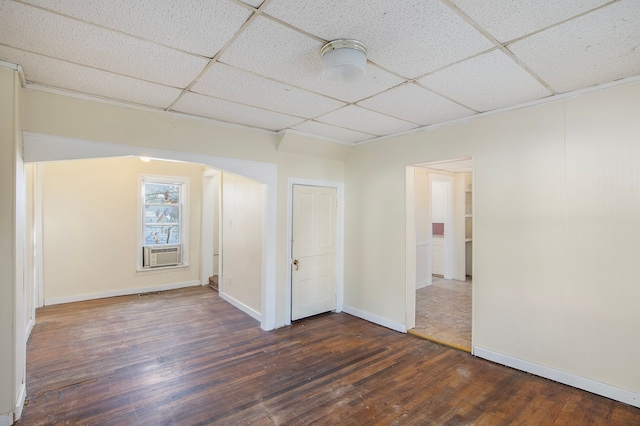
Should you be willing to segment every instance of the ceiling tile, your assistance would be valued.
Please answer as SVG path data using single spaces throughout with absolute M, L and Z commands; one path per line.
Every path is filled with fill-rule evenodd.
M 511 106 L 550 95 L 545 87 L 564 92 L 640 74 L 640 0 L 485 0 L 404 0 L 398 3 L 386 0 L 183 0 L 0 0 L 0 59 L 23 65 L 29 82 L 155 107 L 165 107 L 179 97 L 176 107 L 182 112 L 278 131 L 293 125 L 299 131 L 344 141 L 356 142 L 471 115 L 475 112 Z M 370 48 L 366 75 L 363 80 L 350 85 L 332 82 L 322 76 L 320 50 L 326 39 L 358 38 Z M 518 59 L 497 49 L 471 25 L 473 21 L 504 42 Z M 221 62 L 213 64 L 207 59 L 222 49 Z M 191 91 L 181 97 L 178 93 L 187 86 Z M 254 17 L 253 7 L 263 7 Z
M 501 0 L 451 0 L 474 21 L 498 40 L 503 43 L 547 27 L 607 3 L 612 0 L 547 0 L 525 1 Z
M 526 71 L 500 50 L 495 50 L 446 68 L 419 80 L 420 83 L 477 111 L 487 111 L 511 105 L 515 105 L 550 95 L 551 93 Z
M 447 121 L 474 114 L 476 112 L 468 109 L 412 83 L 407 83 L 383 93 L 358 103 L 358 105 L 405 120 L 424 125 Z
M 512 44 L 507 47 L 552 87 L 559 92 L 565 92 L 640 74 L 640 3 L 636 0 L 623 0 Z
M 333 126 L 315 121 L 306 121 L 291 128 L 310 134 L 322 136 L 341 141 L 356 143 L 376 137 L 375 135 L 368 134 Z
M 241 0 L 243 3 L 248 4 L 252 6 L 257 8 L 258 7 L 263 3 L 263 0 Z
M 128 76 L 171 86 L 185 87 L 192 81 L 208 62 L 206 59 L 198 57 L 112 31 L 15 2 L 0 2 L 0 15 L 6 18 L 0 26 L 0 40 L 8 46 L 65 60 Z
M 269 3 L 265 8 L 265 12 L 279 19 L 325 40 L 332 40 L 342 38 L 355 38 L 365 43 L 369 52 L 369 59 L 383 67 L 409 78 L 414 78 L 493 47 L 491 43 L 474 28 L 439 0 L 404 0 L 400 3 L 386 0 L 373 0 L 365 2 L 356 0 L 301 1 L 297 0 L 280 0 Z
M 241 27 L 253 12 L 228 0 L 185 0 L 178 2 L 171 0 L 58 0 L 54 2 L 48 0 L 26 0 L 25 3 L 30 3 L 63 14 L 150 40 L 185 51 L 211 57 L 215 55 Z
M 322 43 L 264 17 L 259 17 L 221 56 L 219 61 L 280 81 L 347 102 L 353 102 L 399 84 L 402 80 L 369 64 L 364 79 L 354 83 L 336 83 L 325 78 L 322 73 L 320 51 Z
M 354 130 L 365 133 L 371 133 L 380 136 L 403 131 L 418 127 L 416 124 L 397 119 L 353 105 L 348 106 L 320 117 L 316 120 L 336 126 Z
M 174 104 L 173 110 L 190 114 L 207 117 L 226 122 L 239 124 L 276 131 L 292 126 L 301 122 L 300 118 L 239 104 L 194 93 L 187 93 Z
M 28 82 L 36 82 L 43 85 L 75 91 L 154 107 L 166 108 L 180 95 L 181 90 L 123 76 L 38 55 L 0 46 L 0 59 L 22 65 Z
M 296 116 L 311 118 L 321 115 L 344 106 L 342 102 L 287 85 L 220 63 L 216 63 L 204 74 L 192 88 L 192 91 L 215 97 Z

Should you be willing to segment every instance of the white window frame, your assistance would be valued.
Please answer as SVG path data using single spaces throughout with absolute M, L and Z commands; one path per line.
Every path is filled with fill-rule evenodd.
M 189 177 L 146 174 L 141 173 L 138 175 L 137 230 L 137 244 L 136 267 L 137 272 L 144 272 L 180 268 L 184 268 L 189 266 L 189 227 L 190 205 L 189 200 L 190 182 Z M 172 184 L 181 184 L 182 186 L 180 205 L 181 205 L 180 218 L 180 239 L 182 263 L 178 265 L 159 267 L 143 267 L 143 247 L 145 246 L 144 235 L 144 186 L 145 182 L 153 183 Z

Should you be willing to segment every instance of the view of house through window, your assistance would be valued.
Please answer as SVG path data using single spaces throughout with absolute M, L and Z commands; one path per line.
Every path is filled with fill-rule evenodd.
M 149 181 L 144 181 L 144 244 L 148 246 L 152 245 L 167 244 L 180 244 L 181 226 L 181 197 L 182 183 L 160 183 Z
M 156 176 L 144 175 L 140 179 L 141 187 L 141 204 L 140 239 L 142 254 L 142 269 L 151 268 L 184 265 L 188 258 L 186 251 L 188 247 L 187 237 L 188 233 L 187 221 L 188 213 L 188 178 L 182 177 Z

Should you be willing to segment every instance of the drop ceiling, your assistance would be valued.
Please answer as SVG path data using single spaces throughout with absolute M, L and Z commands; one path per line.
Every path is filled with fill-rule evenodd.
M 353 144 L 518 105 L 640 74 L 640 0 L 563 0 L 405 0 L 401 2 L 382 0 L 237 0 L 0 0 L 0 60 L 21 65 L 30 88 L 52 88 L 157 109 L 182 113 L 275 132 L 291 130 L 339 142 Z M 365 43 L 369 51 L 366 78 L 350 84 L 331 82 L 322 76 L 320 49 L 325 42 L 340 38 L 355 38 Z

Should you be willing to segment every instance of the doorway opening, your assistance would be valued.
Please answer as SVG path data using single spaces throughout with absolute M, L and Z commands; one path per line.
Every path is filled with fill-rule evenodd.
M 175 163 L 191 163 L 228 172 L 233 175 L 245 177 L 254 183 L 260 196 L 260 201 L 250 209 L 239 209 L 238 215 L 242 215 L 246 210 L 251 210 L 261 217 L 253 222 L 259 222 L 258 233 L 260 238 L 252 237 L 259 247 L 255 257 L 261 258 L 255 262 L 257 271 L 256 276 L 252 283 L 256 289 L 251 291 L 251 295 L 258 295 L 252 306 L 254 317 L 259 320 L 263 329 L 268 330 L 274 329 L 276 321 L 275 262 L 276 199 L 277 169 L 276 164 L 231 159 L 195 154 L 149 149 L 139 147 L 29 133 L 25 133 L 25 163 L 35 163 L 90 159 L 104 159 L 118 157 L 148 157 Z M 98 191 L 83 191 L 101 199 L 135 199 L 136 189 L 124 191 L 116 197 L 109 197 Z M 153 281 L 155 286 L 158 277 L 153 271 L 143 275 L 135 275 L 142 280 Z M 202 275 L 186 281 L 179 280 L 178 284 L 197 285 L 200 280 L 212 275 Z M 202 247 L 191 247 L 193 259 L 199 259 Z M 211 244 L 210 263 L 215 263 L 213 244 Z M 202 180 L 201 175 L 191 178 L 192 185 Z M 245 269 L 239 261 L 238 271 L 241 276 Z M 113 234 L 105 231 L 105 241 L 109 241 Z M 66 296 L 57 297 L 59 303 L 73 300 L 63 300 Z M 247 298 L 243 292 L 237 299 L 241 301 Z M 126 235 L 135 234 L 135 225 L 130 230 Z M 132 210 L 116 209 L 118 214 Z M 239 293 L 241 289 L 232 281 L 233 286 Z M 108 256 L 112 256 L 122 251 L 114 250 Z M 113 293 L 122 293 L 123 289 L 115 289 Z M 244 306 L 235 306 L 248 313 Z M 86 294 L 99 292 L 85 290 Z M 149 282 L 140 287 L 148 288 Z M 78 246 L 71 245 L 76 250 L 80 250 Z M 194 265 L 199 272 L 204 270 Z M 37 295 L 42 298 L 43 291 Z M 104 291 L 98 290 L 104 295 Z
M 472 347 L 472 274 L 473 194 L 472 189 L 473 167 L 471 158 L 458 159 L 417 165 L 412 168 L 414 227 L 407 227 L 407 233 L 413 232 L 415 249 L 406 253 L 415 256 L 415 281 L 408 284 L 408 309 L 414 309 L 414 317 L 408 316 L 407 326 L 409 333 L 470 352 Z
M 43 304 L 47 305 L 132 294 L 144 294 L 179 288 L 208 284 L 211 276 L 220 274 L 222 280 L 219 290 L 220 297 L 259 321 L 261 317 L 262 246 L 262 183 L 193 163 L 131 157 L 111 157 L 39 163 L 36 167 L 43 169 L 41 191 L 32 199 L 43 207 L 37 221 L 42 223 L 42 249 L 38 251 L 45 266 L 42 283 Z

